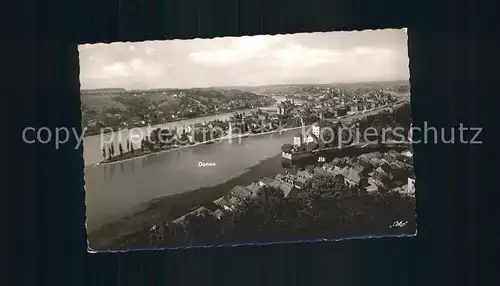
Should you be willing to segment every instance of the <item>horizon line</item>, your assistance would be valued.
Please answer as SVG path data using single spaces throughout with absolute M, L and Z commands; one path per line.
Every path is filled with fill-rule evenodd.
M 260 87 L 283 86 L 295 86 L 318 85 L 318 86 L 325 85 L 334 85 L 357 84 L 380 83 L 392 82 L 405 81 L 409 83 L 410 79 L 395 79 L 393 80 L 387 80 L 365 81 L 355 81 L 343 82 L 321 83 L 294 83 L 272 84 L 243 85 L 229 86 L 209 86 L 187 87 L 176 87 L 178 88 L 170 87 L 148 88 L 139 89 L 135 89 L 119 87 L 112 87 L 92 88 L 88 88 L 80 89 L 80 91 L 91 91 L 112 89 L 116 89 L 128 91 L 139 91 L 162 90 L 182 90 L 199 89 L 236 88 L 256 88 Z

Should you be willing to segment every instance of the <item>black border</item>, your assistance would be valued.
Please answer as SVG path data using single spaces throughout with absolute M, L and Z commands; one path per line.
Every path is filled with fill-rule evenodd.
M 498 29 L 476 30 L 472 20 L 462 26 L 457 25 L 473 7 L 438 6 L 391 1 L 265 1 L 255 0 L 241 1 L 189 0 L 162 2 L 161 1 L 59 1 L 47 7 L 41 4 L 25 5 L 9 17 L 15 23 L 10 33 L 5 34 L 6 46 L 12 56 L 4 67 L 12 79 L 6 83 L 9 138 L 5 161 L 9 163 L 4 174 L 9 192 L 7 212 L 7 273 L 12 274 L 7 285 L 161 285 L 180 284 L 321 285 L 457 285 L 462 283 L 486 285 L 478 273 L 485 271 L 476 265 L 477 254 L 474 249 L 478 235 L 478 217 L 486 208 L 478 209 L 476 191 L 488 189 L 485 175 L 494 165 L 479 166 L 479 160 L 485 157 L 484 147 L 456 146 L 417 146 L 415 163 L 419 192 L 417 196 L 418 234 L 416 238 L 393 238 L 307 244 L 281 244 L 260 247 L 252 246 L 111 254 L 87 254 L 84 221 L 83 162 L 80 151 L 76 152 L 69 147 L 56 151 L 52 147 L 22 144 L 20 133 L 24 126 L 80 127 L 77 43 L 84 43 L 265 34 L 409 27 L 413 122 L 427 121 L 438 126 L 449 126 L 463 122 L 475 126 L 487 123 L 486 109 L 473 94 L 487 91 L 490 82 L 479 80 L 478 55 L 487 46 L 495 53 L 490 36 Z M 20 33 L 11 32 L 20 27 Z

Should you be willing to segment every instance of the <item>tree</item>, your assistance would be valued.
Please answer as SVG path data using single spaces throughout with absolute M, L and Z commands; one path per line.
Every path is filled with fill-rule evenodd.
M 228 212 L 219 220 L 206 210 L 187 216 L 182 224 L 169 224 L 157 227 L 146 232 L 138 232 L 133 238 L 128 237 L 126 243 L 137 245 L 145 241 L 157 245 L 179 245 L 224 242 L 228 243 L 299 239 L 304 239 L 373 234 L 394 234 L 405 233 L 416 228 L 415 215 L 415 198 L 402 195 L 396 192 L 378 193 L 369 193 L 362 189 L 348 187 L 344 182 L 343 176 L 324 173 L 318 173 L 313 176 L 299 192 L 297 200 L 285 198 L 283 192 L 279 189 L 264 186 L 255 198 L 249 198 L 245 200 L 232 212 Z M 406 228 L 389 228 L 394 221 L 402 221 L 407 222 Z
M 307 150 L 306 147 L 306 146 L 307 145 L 303 144 L 299 146 L 295 149 L 299 152 L 303 152 Z
M 282 152 L 289 153 L 293 150 L 293 145 L 289 144 L 283 144 L 281 147 Z
M 278 189 L 270 187 L 265 187 L 261 189 L 257 198 L 244 201 L 240 209 L 224 220 L 224 235 L 222 239 L 227 242 L 242 241 L 268 240 L 283 239 L 287 237 L 286 233 L 291 233 L 287 230 L 294 223 L 289 217 L 297 210 L 291 208 L 282 191 Z
M 307 143 L 306 148 L 309 152 L 310 151 L 318 149 L 318 145 L 319 146 L 317 142 L 309 142 L 310 143 Z
M 156 244 L 164 242 L 164 241 L 169 239 L 165 235 L 165 226 L 162 224 L 158 224 L 160 225 L 154 225 L 150 230 L 148 240 L 150 244 Z
M 197 243 L 206 243 L 215 241 L 219 232 L 220 225 L 218 219 L 206 210 L 203 210 L 198 213 L 194 214 L 188 214 L 185 218 L 184 223 L 184 227 L 186 231 L 187 235 L 187 240 L 188 244 Z
M 314 208 L 321 212 L 321 202 L 333 198 L 337 192 L 342 191 L 346 188 L 343 177 L 339 175 L 334 176 L 328 173 L 319 173 L 314 175 L 311 179 L 307 181 L 305 186 L 299 193 L 299 198 L 304 201 L 308 208 Z
M 150 136 L 150 140 L 153 142 L 160 142 L 160 134 L 162 130 L 159 128 L 155 128 L 157 129 L 152 130 Z
M 116 107 L 106 107 L 103 111 L 103 113 L 117 114 L 121 114 L 122 110 L 120 108 Z

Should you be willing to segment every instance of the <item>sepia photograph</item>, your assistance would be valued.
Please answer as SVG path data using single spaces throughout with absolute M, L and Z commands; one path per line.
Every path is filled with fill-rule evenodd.
M 197 39 L 84 44 L 79 46 L 83 152 L 85 168 L 86 226 L 88 237 L 88 250 L 93 252 L 299 242 L 350 239 L 372 239 L 391 236 L 414 236 L 417 232 L 410 95 L 410 77 L 406 29 L 385 29 Z

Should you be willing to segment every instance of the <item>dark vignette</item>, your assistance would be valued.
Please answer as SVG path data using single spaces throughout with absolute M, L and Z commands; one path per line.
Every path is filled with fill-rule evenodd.
M 425 6 L 422 1 L 415 5 L 401 1 L 238 1 L 184 0 L 163 2 L 137 1 L 59 1 L 50 6 L 26 5 L 11 17 L 22 33 L 7 33 L 6 40 L 18 37 L 22 44 L 7 43 L 10 52 L 19 52 L 18 61 L 8 68 L 14 80 L 7 83 L 9 133 L 7 160 L 10 164 L 4 174 L 9 192 L 7 214 L 8 224 L 6 253 L 10 285 L 151 285 L 221 283 L 260 285 L 264 284 L 279 285 L 364 285 L 370 284 L 401 285 L 457 285 L 461 283 L 484 285 L 474 249 L 479 232 L 478 218 L 487 208 L 477 209 L 477 190 L 486 190 L 484 175 L 493 167 L 488 165 L 479 166 L 480 155 L 484 155 L 484 146 L 415 146 L 415 170 L 419 179 L 417 207 L 419 229 L 417 238 L 361 240 L 325 243 L 280 244 L 269 246 L 251 246 L 111 254 L 90 254 L 86 253 L 84 190 L 82 150 L 74 151 L 69 144 L 57 151 L 47 145 L 23 145 L 19 134 L 24 126 L 80 127 L 80 113 L 77 44 L 103 42 L 287 33 L 300 32 L 408 27 L 413 119 L 417 126 L 425 120 L 436 126 L 452 126 L 462 122 L 469 125 L 483 125 L 487 108 L 480 107 L 479 94 L 487 90 L 489 77 L 480 83 L 477 56 L 486 46 L 495 52 L 487 30 L 479 33 L 473 19 L 463 26 L 456 26 L 465 16 L 462 9 L 471 12 L 475 7 Z

